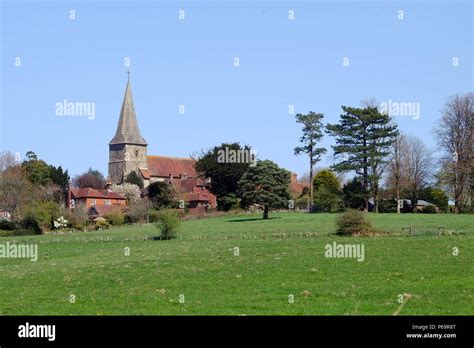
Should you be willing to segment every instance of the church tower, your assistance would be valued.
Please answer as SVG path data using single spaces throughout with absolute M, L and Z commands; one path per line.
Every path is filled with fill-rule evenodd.
M 115 135 L 109 144 L 109 158 L 108 175 L 112 183 L 118 184 L 123 182 L 130 172 L 134 171 L 141 177 L 139 168 L 147 169 L 147 143 L 140 133 L 133 103 L 130 80 L 128 79 L 117 128 Z

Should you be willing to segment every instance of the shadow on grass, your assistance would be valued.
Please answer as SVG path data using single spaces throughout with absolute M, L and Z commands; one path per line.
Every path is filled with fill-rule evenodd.
M 256 218 L 252 218 L 238 219 L 229 220 L 226 222 L 240 222 L 257 221 L 266 221 L 261 217 L 254 217 Z M 281 217 L 271 217 L 266 220 L 272 220 L 281 219 Z

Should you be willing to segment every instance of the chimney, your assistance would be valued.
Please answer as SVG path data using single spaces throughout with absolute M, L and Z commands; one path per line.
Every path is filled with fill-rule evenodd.
M 292 172 L 291 175 L 291 183 L 296 183 L 297 181 L 297 174 Z
M 67 192 L 68 190 L 67 195 L 67 206 L 69 209 L 70 212 L 71 210 L 71 202 L 72 198 L 71 193 L 71 181 L 68 182 Z

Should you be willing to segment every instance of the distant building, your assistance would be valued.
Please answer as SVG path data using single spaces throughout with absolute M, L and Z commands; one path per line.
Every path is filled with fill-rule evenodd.
M 435 207 L 436 211 L 439 211 L 439 208 L 434 204 L 424 200 L 418 200 L 417 202 L 416 209 L 417 211 L 421 211 L 427 206 L 431 206 Z M 412 204 L 410 199 L 399 199 L 398 203 L 401 209 L 406 211 L 407 209 L 411 211 L 412 210 L 408 208 L 410 208 Z M 373 198 L 369 198 L 368 202 L 369 204 L 369 211 L 372 211 L 374 207 L 374 202 Z M 394 205 L 396 211 L 396 199 L 392 199 L 389 201 L 392 201 Z
M 305 188 L 309 188 L 309 184 L 307 183 L 299 182 L 297 179 L 297 174 L 292 172 L 291 174 L 290 181 L 289 190 L 292 197 L 294 199 L 298 198 L 301 194 Z
M 125 207 L 127 202 L 126 198 L 108 189 L 103 189 L 83 188 L 79 189 L 71 188 L 71 208 L 75 208 L 77 206 L 83 204 L 86 208 L 90 208 L 94 206 L 118 206 Z
M 0 209 L 0 221 L 1 219 L 9 221 L 11 220 L 11 213 L 3 209 Z
M 134 107 L 130 82 L 128 79 L 115 137 L 109 142 L 109 162 L 108 171 L 109 181 L 113 184 L 122 184 L 127 175 L 134 171 L 143 179 L 145 189 L 151 183 L 159 181 L 171 184 L 177 195 L 186 201 L 190 209 L 206 206 L 216 208 L 216 198 L 209 190 L 209 182 L 203 180 L 199 177 L 194 168 L 195 161 L 191 158 L 183 158 L 160 156 L 151 156 L 147 154 L 147 142 L 141 135 Z

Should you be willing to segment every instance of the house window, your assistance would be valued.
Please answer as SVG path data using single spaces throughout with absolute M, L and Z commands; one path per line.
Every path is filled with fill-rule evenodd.
M 111 205 L 111 200 L 105 200 L 104 203 L 106 205 Z
M 90 204 L 95 205 L 96 205 L 96 199 L 92 199 L 92 203 Z

